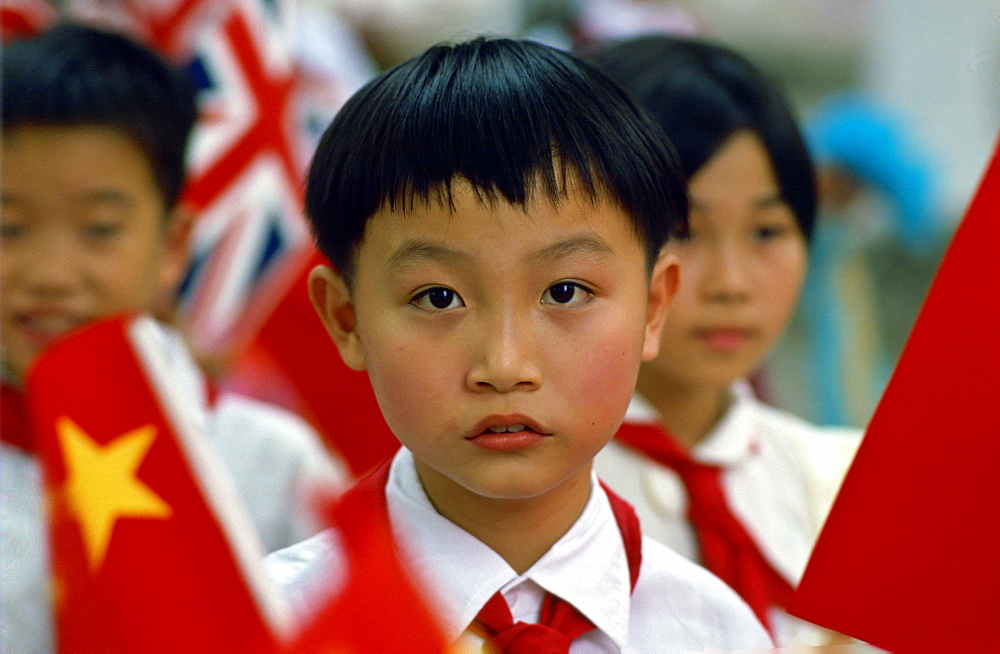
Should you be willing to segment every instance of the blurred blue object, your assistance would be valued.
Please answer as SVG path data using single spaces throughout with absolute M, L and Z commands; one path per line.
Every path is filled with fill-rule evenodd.
M 855 93 L 831 97 L 814 113 L 805 130 L 809 146 L 818 165 L 835 165 L 854 176 L 857 180 L 884 192 L 896 208 L 894 226 L 902 245 L 912 252 L 924 251 L 934 239 L 939 227 L 935 215 L 935 180 L 930 160 L 913 139 L 900 118 L 872 100 Z

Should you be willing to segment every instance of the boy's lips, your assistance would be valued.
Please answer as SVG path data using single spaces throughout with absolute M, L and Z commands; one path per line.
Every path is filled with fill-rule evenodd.
M 56 311 L 30 311 L 16 313 L 13 318 L 13 325 L 26 339 L 40 346 L 46 345 L 55 339 L 87 322 L 73 314 Z
M 548 430 L 529 417 L 518 414 L 489 416 L 478 422 L 466 440 L 482 448 L 494 451 L 511 451 L 533 446 L 551 434 Z

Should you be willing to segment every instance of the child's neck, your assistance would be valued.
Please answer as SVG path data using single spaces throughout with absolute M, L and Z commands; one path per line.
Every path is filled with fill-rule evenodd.
M 729 405 L 730 397 L 729 388 L 674 384 L 662 379 L 640 374 L 637 384 L 637 391 L 658 413 L 663 423 L 677 441 L 690 449 L 698 444 L 706 438 L 724 414 Z
M 514 500 L 485 497 L 472 492 L 417 461 L 417 471 L 425 491 L 438 512 L 497 552 L 519 575 L 525 572 L 547 552 L 570 528 L 582 513 L 589 499 L 591 482 L 589 469 L 578 471 L 556 488 L 535 497 Z

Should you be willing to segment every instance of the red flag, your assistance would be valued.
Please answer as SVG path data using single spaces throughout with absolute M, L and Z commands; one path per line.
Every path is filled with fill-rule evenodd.
M 347 570 L 346 577 L 335 595 L 298 635 L 286 654 L 405 652 L 409 654 L 440 654 L 450 650 L 438 617 L 427 601 L 426 589 L 422 589 L 410 576 L 397 555 L 385 505 L 384 488 L 388 473 L 388 461 L 327 508 L 327 520 L 341 533 Z
M 158 326 L 149 318 L 126 317 L 99 322 L 65 339 L 42 357 L 29 378 L 28 391 L 48 499 L 57 638 L 60 651 L 173 652 L 275 652 L 275 631 L 283 625 L 283 603 L 262 565 L 264 553 L 229 480 L 202 433 L 201 410 L 189 389 L 180 388 Z
M 995 265 L 1000 249 L 1000 153 L 997 149 L 977 193 L 951 243 L 903 353 L 825 525 L 789 610 L 798 616 L 896 652 L 996 652 L 1000 643 L 1000 520 L 995 509 L 1000 502 L 1000 414 L 995 407 L 1000 361 L 1000 273 Z
M 49 26 L 56 18 L 56 11 L 46 0 L 1 0 L 0 5 L 0 37 L 5 44 L 13 39 L 33 35 Z
M 343 457 L 356 477 L 360 477 L 398 449 L 399 443 L 387 426 L 377 403 L 367 375 L 347 368 L 311 305 L 307 290 L 307 274 L 315 266 L 326 260 L 316 252 L 300 269 L 297 275 L 255 337 L 238 358 L 227 379 L 227 385 L 234 390 L 278 403 L 304 417 L 314 425 L 329 445 Z

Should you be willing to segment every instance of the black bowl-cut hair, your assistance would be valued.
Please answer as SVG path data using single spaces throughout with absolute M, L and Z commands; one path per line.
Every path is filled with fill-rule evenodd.
M 352 283 L 353 259 L 370 216 L 383 207 L 406 212 L 414 202 L 434 200 L 450 204 L 452 181 L 466 180 L 485 203 L 501 200 L 523 208 L 540 191 L 556 202 L 565 194 L 568 179 L 578 179 L 593 201 L 605 198 L 619 205 L 631 219 L 633 230 L 644 247 L 650 267 L 669 236 L 686 231 L 687 207 L 686 189 L 676 158 L 660 128 L 620 87 L 590 64 L 569 53 L 527 40 L 479 37 L 463 43 L 438 45 L 382 74 L 363 87 L 343 106 L 321 139 L 312 161 L 305 195 L 306 210 L 319 248 L 348 282 Z
M 586 57 L 629 91 L 663 128 L 676 150 L 686 179 L 696 174 L 736 131 L 749 130 L 760 138 L 775 174 L 784 201 L 792 210 L 802 233 L 808 239 L 812 233 L 817 203 L 814 167 L 798 125 L 778 84 L 744 57 L 723 46 L 703 40 L 659 34 L 648 34 L 602 45 L 586 53 Z
M 119 32 L 69 22 L 59 24 L 37 35 L 15 40 L 5 46 L 2 59 L 2 129 L 5 138 L 24 126 L 72 127 L 99 126 L 116 130 L 133 142 L 147 159 L 166 209 L 174 207 L 183 186 L 187 145 L 197 116 L 195 92 L 186 75 L 151 50 Z

